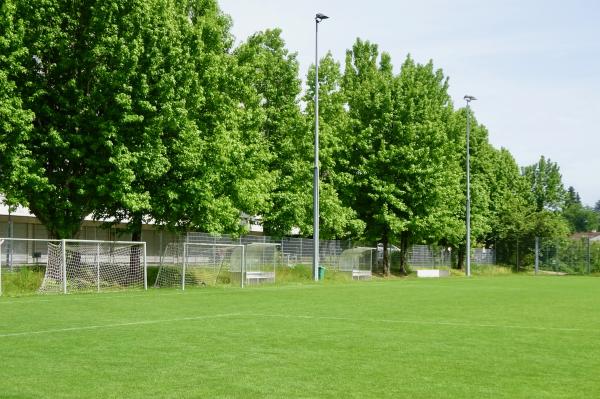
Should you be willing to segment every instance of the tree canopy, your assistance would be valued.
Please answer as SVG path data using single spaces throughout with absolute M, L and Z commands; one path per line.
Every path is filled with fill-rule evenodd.
M 301 236 L 312 236 L 313 139 L 315 116 L 315 66 L 310 66 L 304 87 L 296 54 L 287 48 L 279 28 L 257 32 L 235 47 L 230 31 L 231 21 L 213 0 L 148 0 L 69 2 L 50 0 L 5 0 L 0 7 L 0 190 L 8 204 L 28 206 L 54 237 L 74 237 L 86 215 L 115 222 L 127 221 L 134 239 L 140 239 L 142 222 L 151 220 L 168 230 L 200 230 L 213 233 L 241 233 L 240 214 L 258 216 L 267 234 L 282 236 L 297 228 Z M 329 52 L 320 61 L 319 88 L 321 236 L 325 238 L 351 238 L 384 244 L 384 273 L 390 272 L 387 248 L 398 244 L 404 268 L 410 243 L 441 244 L 452 249 L 458 268 L 465 258 L 466 136 L 467 108 L 455 109 L 448 92 L 449 80 L 431 61 L 421 65 L 408 55 L 396 70 L 390 56 L 373 43 L 357 38 L 341 66 Z M 558 164 L 542 155 L 539 162 L 520 169 L 508 149 L 497 149 L 490 145 L 487 128 L 471 113 L 470 150 L 472 230 L 474 245 L 493 246 L 516 237 L 555 236 L 600 228 L 600 200 L 594 209 L 584 206 L 574 186 L 565 191 Z

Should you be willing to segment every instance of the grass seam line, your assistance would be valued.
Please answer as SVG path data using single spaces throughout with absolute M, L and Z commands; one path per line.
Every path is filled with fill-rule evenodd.
M 81 331 L 90 330 L 121 327 L 156 324 L 176 322 L 187 321 L 193 321 L 206 319 L 231 317 L 240 316 L 240 313 L 225 313 L 227 314 L 208 315 L 168 319 L 148 320 L 133 322 L 129 322 L 84 326 L 42 330 L 34 331 L 26 331 L 0 334 L 0 338 L 24 336 L 56 333 L 63 332 Z
M 290 318 L 316 320 L 351 321 L 378 323 L 403 324 L 437 325 L 463 327 L 510 329 L 537 330 L 544 331 L 579 332 L 599 332 L 595 329 L 556 327 L 525 326 L 494 324 L 480 324 L 453 322 L 439 321 L 400 320 L 390 319 L 373 319 L 353 318 L 326 316 L 296 315 L 272 314 L 262 314 L 254 313 L 250 314 L 244 313 L 239 316 L 257 317 Z

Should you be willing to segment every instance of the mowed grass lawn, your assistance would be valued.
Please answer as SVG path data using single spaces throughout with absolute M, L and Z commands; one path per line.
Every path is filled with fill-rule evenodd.
M 600 397 L 600 279 L 585 277 L 536 277 L 514 276 L 424 280 L 410 279 L 325 285 L 297 285 L 240 289 L 213 288 L 101 294 L 0 298 L 0 398 L 365 398 L 423 398 L 442 397 L 461 398 L 502 397 L 511 398 Z

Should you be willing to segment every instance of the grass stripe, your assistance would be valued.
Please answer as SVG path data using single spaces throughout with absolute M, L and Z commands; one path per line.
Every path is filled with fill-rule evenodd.
M 121 327 L 135 326 L 156 324 L 176 322 L 187 321 L 193 321 L 216 318 L 222 318 L 234 316 L 238 316 L 241 314 L 235 313 L 230 313 L 226 314 L 208 315 L 188 317 L 168 319 L 148 320 L 133 322 L 114 323 L 110 324 L 85 326 L 71 327 L 59 329 L 53 329 L 34 331 L 27 331 L 11 333 L 0 334 L 0 338 L 24 336 L 32 335 L 47 334 L 65 332 L 72 332 L 90 330 L 103 329 Z

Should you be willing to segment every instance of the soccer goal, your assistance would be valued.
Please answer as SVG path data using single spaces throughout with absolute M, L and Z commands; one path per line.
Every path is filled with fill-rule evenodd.
M 220 280 L 226 282 L 228 278 L 234 283 L 230 276 L 231 270 L 244 270 L 245 249 L 244 245 L 207 243 L 196 243 L 184 242 L 167 244 L 155 282 L 155 287 L 176 287 L 184 289 L 188 286 L 213 286 Z
M 342 272 L 346 272 L 351 273 L 353 279 L 361 280 L 370 279 L 372 275 L 372 267 L 374 259 L 376 260 L 376 255 L 377 248 L 363 247 L 358 247 L 354 248 L 348 249 L 342 252 L 339 259 L 339 270 Z
M 43 293 L 59 293 L 114 290 L 134 288 L 147 289 L 146 242 L 80 240 L 62 240 L 48 243 L 46 272 L 39 291 Z

